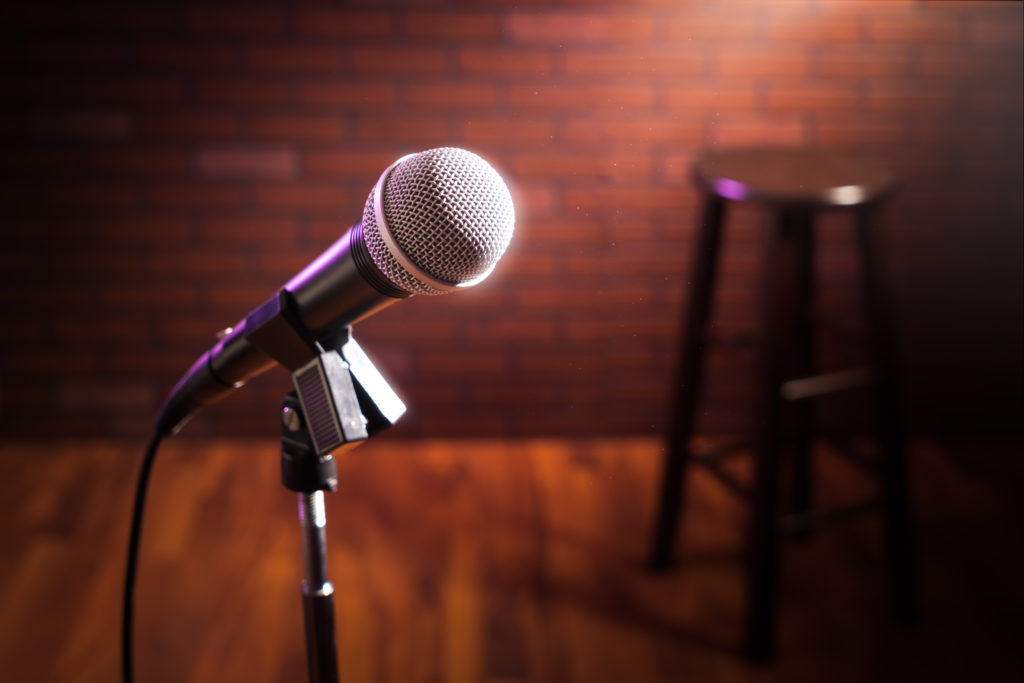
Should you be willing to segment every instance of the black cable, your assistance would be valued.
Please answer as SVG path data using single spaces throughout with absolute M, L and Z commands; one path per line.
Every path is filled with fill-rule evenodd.
M 158 432 L 152 436 L 144 455 L 138 477 L 133 507 L 128 547 L 123 600 L 122 627 L 122 675 L 123 683 L 131 683 L 133 679 L 132 670 L 132 633 L 134 589 L 141 533 L 147 488 L 153 463 L 163 435 Z

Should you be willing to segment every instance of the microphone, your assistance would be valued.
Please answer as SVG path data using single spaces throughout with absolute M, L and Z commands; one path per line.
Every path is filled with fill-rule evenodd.
M 440 295 L 478 284 L 489 275 L 508 246 L 514 230 L 514 208 L 509 190 L 499 174 L 481 157 L 459 148 L 438 148 L 403 157 L 387 168 L 370 192 L 360 221 L 293 278 L 270 300 L 234 326 L 224 330 L 216 344 L 200 356 L 170 392 L 157 417 L 156 428 L 161 435 L 179 431 L 194 412 L 275 365 L 275 361 L 249 340 L 255 314 L 274 300 L 288 300 L 289 312 L 316 338 L 324 337 L 413 294 Z

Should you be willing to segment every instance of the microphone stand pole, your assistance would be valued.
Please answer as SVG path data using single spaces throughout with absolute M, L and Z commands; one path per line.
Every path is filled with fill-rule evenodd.
M 314 449 L 306 447 L 303 442 L 310 442 L 309 436 L 298 400 L 294 392 L 285 397 L 282 403 L 282 484 L 298 493 L 298 513 L 301 530 L 304 565 L 304 579 L 301 586 L 309 683 L 338 683 L 334 612 L 334 588 L 328 578 L 326 538 L 326 515 L 324 503 L 324 491 L 334 491 L 337 487 L 336 464 L 333 455 L 318 456 Z
M 287 302 L 282 296 L 281 305 L 259 312 L 255 337 L 260 348 L 291 371 L 295 389 L 283 398 L 281 406 L 281 463 L 282 485 L 298 494 L 304 561 L 302 594 L 309 683 L 338 683 L 334 611 L 334 587 L 328 579 L 324 491 L 336 491 L 338 486 L 336 462 L 333 454 L 357 446 L 376 432 L 393 424 L 405 411 L 405 406 L 351 335 L 349 326 L 339 330 L 325 340 L 328 351 L 288 314 Z

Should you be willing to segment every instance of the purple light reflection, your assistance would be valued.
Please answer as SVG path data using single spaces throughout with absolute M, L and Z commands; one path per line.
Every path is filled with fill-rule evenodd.
M 723 178 L 715 181 L 714 187 L 717 194 L 727 199 L 740 200 L 746 199 L 748 195 L 747 187 L 743 183 L 727 178 Z

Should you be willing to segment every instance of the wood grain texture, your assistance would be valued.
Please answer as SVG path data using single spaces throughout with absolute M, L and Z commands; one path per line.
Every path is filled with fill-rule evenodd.
M 330 575 L 335 585 L 340 677 L 346 683 L 805 681 L 1005 680 L 1022 667 L 1023 553 L 1016 539 L 1023 507 L 1014 491 L 1024 480 L 1010 448 L 986 446 L 963 461 L 932 444 L 916 444 L 912 452 L 925 621 L 915 630 L 898 630 L 885 619 L 880 530 L 872 517 L 831 528 L 784 548 L 778 659 L 771 665 L 751 668 L 736 655 L 742 605 L 739 554 L 745 510 L 699 472 L 692 479 L 680 569 L 658 576 L 643 570 L 661 446 L 655 440 L 383 441 L 344 454 L 339 463 L 340 490 L 327 498 Z M 295 496 L 279 486 L 277 443 L 262 441 L 171 442 L 157 459 L 143 540 L 137 599 L 137 677 L 140 682 L 305 681 L 300 592 L 301 558 Z M 142 446 L 100 442 L 55 444 L 10 442 L 0 445 L 0 680 L 88 683 L 117 680 L 120 595 L 130 496 Z M 834 501 L 869 491 L 866 481 L 821 446 L 820 483 Z

